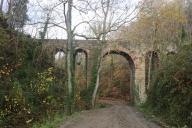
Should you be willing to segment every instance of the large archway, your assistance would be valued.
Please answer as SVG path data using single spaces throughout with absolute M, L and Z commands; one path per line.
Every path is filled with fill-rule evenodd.
M 74 56 L 74 62 L 75 74 L 76 84 L 81 87 L 78 87 L 83 90 L 84 88 L 85 90 L 85 86 L 87 89 L 87 70 L 88 64 L 87 66 L 88 60 L 88 55 L 87 51 L 81 48 L 77 48 L 75 51 Z
M 134 93 L 135 77 L 135 65 L 132 58 L 127 52 L 115 50 L 110 50 L 108 51 L 103 54 L 103 58 L 101 59 L 103 59 L 110 55 L 116 55 L 120 57 L 129 63 L 127 63 L 128 65 L 129 66 L 125 68 L 127 69 L 123 69 L 126 70 L 130 73 L 129 74 L 127 77 L 128 81 L 127 82 L 129 81 L 130 82 L 125 85 L 126 86 L 130 86 L 125 89 L 129 89 L 126 91 L 128 94 L 128 101 L 132 103 L 134 102 L 134 96 L 133 92 Z M 100 89 L 101 87 L 103 85 L 100 85 Z M 126 74 L 128 73 L 124 74 L 124 75 L 128 75 Z

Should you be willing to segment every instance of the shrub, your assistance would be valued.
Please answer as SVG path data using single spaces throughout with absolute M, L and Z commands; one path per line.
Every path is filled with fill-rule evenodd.
M 173 55 L 169 56 L 164 60 L 162 65 L 158 72 L 158 73 L 153 83 L 153 85 L 150 89 L 149 94 L 147 101 L 148 106 L 152 109 L 155 114 L 162 117 L 167 123 L 180 127 L 185 126 L 192 127 L 192 67 L 192 45 L 187 45 L 179 50 L 178 53 Z
M 0 45 L 0 107 L 0 127 L 4 128 L 8 128 L 12 127 L 17 128 L 26 128 L 31 127 L 33 123 L 42 122 L 44 117 L 51 118 L 56 113 L 64 112 L 66 92 L 65 91 L 65 71 L 61 69 L 57 69 L 52 67 L 53 63 L 52 58 L 46 52 L 42 54 L 42 45 L 39 41 L 32 39 L 21 33 L 15 32 L 11 33 L 5 29 L 0 27 L 0 38 L 1 36 Z

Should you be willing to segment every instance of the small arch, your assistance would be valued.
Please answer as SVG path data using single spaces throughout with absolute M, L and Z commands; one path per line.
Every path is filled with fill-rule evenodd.
M 108 51 L 103 54 L 103 58 L 110 54 L 115 54 L 123 56 L 128 62 L 130 69 L 130 102 L 133 103 L 134 103 L 134 93 L 135 79 L 135 66 L 134 62 L 132 58 L 127 52 L 116 50 L 110 50 Z
M 85 73 L 86 85 L 87 88 L 88 84 L 88 77 L 87 73 L 88 65 L 88 52 L 85 50 L 81 48 L 77 48 L 76 50 L 75 48 L 74 57 L 74 68 L 76 72 L 76 64 L 80 65 L 81 64 L 80 60 L 76 60 L 76 58 L 79 53 L 83 53 L 85 56 Z
M 145 56 L 145 89 L 147 93 L 150 87 L 151 83 L 151 82 L 154 78 L 158 68 L 159 68 L 159 57 L 157 52 L 155 51 L 150 51 L 146 53 Z
M 55 52 L 53 53 L 62 52 L 66 53 L 64 49 L 62 48 L 55 48 Z
M 54 53 L 54 60 L 55 66 L 57 66 L 59 68 L 64 68 L 65 64 L 65 59 L 66 55 L 64 50 L 62 49 L 57 48 Z
M 75 51 L 74 55 L 74 59 L 76 57 L 78 53 L 84 53 L 86 59 L 86 63 L 87 63 L 88 55 L 87 51 L 81 48 L 77 48 Z M 73 60 L 76 62 L 76 59 Z

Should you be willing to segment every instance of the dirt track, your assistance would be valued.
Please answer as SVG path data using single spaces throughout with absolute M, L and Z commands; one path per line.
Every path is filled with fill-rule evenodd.
M 80 116 L 70 120 L 66 121 L 60 128 L 161 128 L 161 127 L 145 119 L 142 114 L 138 112 L 132 107 L 126 105 L 120 104 L 116 105 L 113 105 L 112 107 L 101 109 L 93 110 L 81 113 Z

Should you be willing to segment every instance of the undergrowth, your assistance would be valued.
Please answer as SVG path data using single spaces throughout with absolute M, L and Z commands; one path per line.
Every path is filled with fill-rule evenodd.
M 151 111 L 154 115 L 159 117 L 165 122 L 170 125 L 180 128 L 182 127 L 186 127 L 191 128 L 192 126 L 192 67 L 192 45 L 187 45 L 180 49 L 179 50 L 176 54 L 167 56 L 162 63 L 162 64 L 154 81 L 153 84 L 150 89 L 148 94 L 148 98 L 146 103 L 147 109 Z
M 60 126 L 58 125 L 61 125 L 67 118 L 67 116 L 65 115 L 58 115 L 54 116 L 52 119 L 48 119 L 43 122 L 44 123 L 38 124 L 34 124 L 32 128 L 55 128 Z

